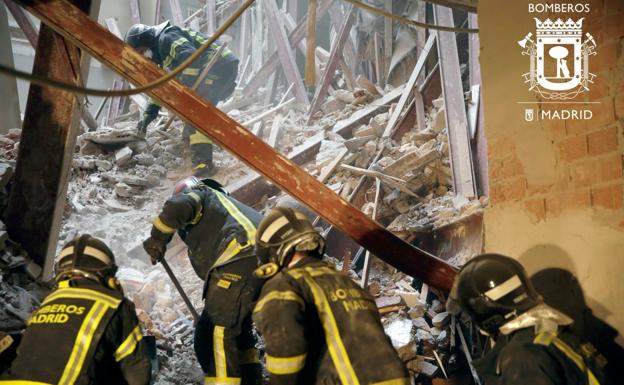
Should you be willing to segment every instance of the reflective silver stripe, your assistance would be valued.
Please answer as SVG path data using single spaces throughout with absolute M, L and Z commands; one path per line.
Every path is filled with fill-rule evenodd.
M 180 37 L 172 43 L 169 54 L 165 59 L 163 62 L 163 66 L 164 68 L 168 68 L 172 63 L 175 57 L 175 52 L 178 46 L 189 40 L 184 37 Z
M 217 191 L 214 191 L 221 203 L 226 209 L 235 219 L 243 228 L 246 231 L 249 245 L 255 244 L 256 229 L 252 222 L 248 218 L 226 197 L 221 193 Z
M 107 265 L 110 265 L 112 262 L 108 255 L 107 255 L 102 251 L 91 246 L 86 246 L 84 249 L 83 254 L 90 256 L 97 259 L 101 261 Z M 74 253 L 74 245 L 69 247 L 65 248 L 61 251 L 59 255 L 59 259 Z
M 274 357 L 266 353 L 266 367 L 268 372 L 272 374 L 279 375 L 284 375 L 293 374 L 298 372 L 302 370 L 305 365 L 307 353 L 305 353 L 300 355 L 291 357 Z
M 510 278 L 501 284 L 489 290 L 484 293 L 490 299 L 495 301 L 499 299 L 508 294 L 517 288 L 521 287 L 521 282 L 520 278 L 516 275 L 515 275 Z

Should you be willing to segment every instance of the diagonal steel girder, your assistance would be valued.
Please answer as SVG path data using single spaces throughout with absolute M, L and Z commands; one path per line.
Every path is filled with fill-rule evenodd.
M 238 123 L 177 81 L 170 81 L 148 93 L 186 121 L 227 149 L 248 165 L 272 181 L 281 188 L 305 204 L 381 259 L 405 273 L 419 278 L 433 286 L 442 289 L 450 289 L 457 270 L 444 261 L 403 241 L 368 217 L 284 156 L 277 152 Z M 46 24 L 103 63 L 137 85 L 144 85 L 163 76 L 164 72 L 151 62 L 65 0 L 18 0 L 20 4 Z

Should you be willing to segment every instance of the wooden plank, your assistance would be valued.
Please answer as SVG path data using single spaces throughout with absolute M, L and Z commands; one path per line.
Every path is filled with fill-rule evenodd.
M 356 52 L 351 36 L 348 36 L 345 42 L 344 46 L 343 59 L 352 70 L 355 70 L 356 65 L 356 61 L 357 56 Z M 345 3 L 337 1 L 333 5 L 332 10 L 329 14 L 332 25 L 337 34 L 339 33 L 340 27 L 346 16 L 342 10 L 341 5 Z
M 206 31 L 209 36 L 216 30 L 216 0 L 206 0 Z
M 337 122 L 334 126 L 334 132 L 341 131 L 347 133 L 349 138 L 351 135 L 351 130 L 361 124 L 367 123 L 370 118 L 375 115 L 383 112 L 387 110 L 389 105 L 397 100 L 402 94 L 405 88 L 402 86 L 394 89 L 386 94 L 381 98 L 374 101 L 370 105 L 355 112 L 348 118 Z
M 137 24 L 141 23 L 140 11 L 139 2 L 138 0 L 129 0 L 130 14 L 131 23 L 133 24 Z
M 396 125 L 415 88 L 419 75 L 424 67 L 428 56 L 427 54 L 431 49 L 436 39 L 435 34 L 431 33 L 423 50 L 425 52 L 419 56 L 413 71 L 405 87 L 400 99 L 390 117 L 384 130 L 383 137 L 388 137 Z
M 29 18 L 19 6 L 12 0 L 4 0 L 7 8 L 17 23 L 20 28 L 23 32 L 33 48 L 35 48 L 37 45 L 38 32 L 35 26 Z
M 392 56 L 393 50 L 393 20 L 386 17 L 384 20 L 384 31 L 383 35 L 384 39 L 384 66 L 385 70 L 384 79 L 384 85 L 387 81 L 387 78 Z M 392 0 L 384 0 L 384 7 L 387 12 L 392 13 Z M 419 28 L 419 29 L 424 31 L 424 28 Z
M 164 0 L 156 0 L 155 8 L 154 23 L 154 24 L 158 24 L 160 23 L 162 7 L 162 1 Z
M 178 26 L 183 27 L 184 25 L 184 18 L 182 13 L 182 9 L 180 5 L 179 0 L 169 0 L 171 12 L 172 14 L 172 24 Z
M 287 2 L 287 11 L 296 21 L 298 18 L 298 0 L 286 0 Z
M 356 10 L 351 4 L 346 14 L 348 15 L 341 26 L 339 33 L 334 45 L 331 49 L 330 57 L 321 78 L 320 83 L 316 90 L 316 92 L 310 107 L 308 122 L 309 125 L 314 115 L 320 108 L 327 94 L 329 86 L 339 62 L 343 49 L 345 43 L 355 20 Z
M 479 98 L 477 107 L 478 113 L 476 117 L 476 132 L 473 149 L 474 161 L 474 167 L 476 179 L 477 191 L 480 196 L 489 196 L 488 169 L 488 159 L 487 142 L 484 129 L 484 120 L 483 97 Z M 479 34 L 469 34 L 469 67 L 470 85 L 475 86 L 481 84 L 481 75 L 479 59 L 480 47 L 479 38 Z M 468 28 L 478 28 L 477 18 L 477 14 L 468 14 Z
M 3 117 L 0 121 L 0 134 L 4 134 L 8 133 L 9 129 L 16 128 L 21 128 L 22 124 L 21 119 L 19 102 L 17 84 L 16 78 L 8 76 L 0 75 L 0 89 L 3 93 L 3 100 L 0 104 L 0 117 Z M 14 62 L 10 31 L 7 12 L 5 7 L 0 4 L 0 52 L 4 52 L 0 57 L 0 64 L 14 69 Z
M 271 147 L 275 148 L 277 143 L 278 136 L 280 132 L 281 128 L 282 125 L 281 125 L 283 117 L 281 114 L 277 114 L 274 118 L 273 120 L 271 129 L 268 141 L 268 143 Z
M 294 98 L 292 98 L 269 110 L 264 112 L 265 113 L 260 114 L 249 120 L 242 123 L 243 126 L 248 126 L 253 124 L 258 121 L 260 121 L 267 117 L 272 115 L 287 107 L 294 102 L 295 102 L 296 98 L 292 97 Z
M 279 17 L 278 10 L 275 0 L 262 0 L 261 3 L 267 19 L 268 28 L 277 46 L 277 51 L 280 62 L 288 83 L 294 83 L 294 93 L 298 103 L 308 105 L 308 101 L 307 96 L 301 75 L 298 70 L 292 50 L 282 22 L 282 18 Z
M 259 70 L 255 73 L 253 78 L 245 87 L 242 93 L 244 97 L 248 97 L 255 93 L 259 88 L 263 86 L 267 79 L 275 70 L 279 64 L 279 60 L 277 52 L 273 52 L 266 60 Z M 297 25 L 295 29 L 289 34 L 290 47 L 295 47 L 305 36 L 307 21 L 307 17 L 304 17 Z M 329 9 L 334 0 L 321 0 L 317 10 L 317 18 L 322 17 Z
M 319 182 L 325 183 L 329 178 L 337 167 L 338 167 L 340 163 L 349 152 L 348 148 L 343 148 L 338 154 L 321 172 L 318 178 Z
M 365 289 L 368 287 L 369 276 L 371 263 L 373 256 L 367 249 L 365 256 L 364 265 L 362 273 L 361 287 Z M 381 195 L 381 181 L 379 178 L 375 178 L 375 196 L 372 217 L 373 221 L 377 219 L 377 213 Z
M 385 85 L 384 82 L 384 71 L 385 59 L 382 54 L 381 49 L 382 51 L 381 42 L 381 38 L 378 32 L 374 32 L 373 35 L 374 59 L 375 71 L 376 82 L 379 87 L 383 89 Z
M 316 72 L 315 68 L 316 56 L 315 52 L 316 50 L 316 21 L 317 0 L 310 0 L 308 3 L 307 26 L 307 39 L 306 43 L 307 47 L 306 54 L 305 77 L 305 85 L 309 87 L 315 85 Z
M 423 98 L 421 92 L 418 90 L 414 90 L 414 97 L 416 113 L 417 127 L 418 130 L 424 130 L 426 127 L 426 118 Z
M 404 242 L 369 218 L 358 209 L 342 199 L 333 191 L 300 168 L 291 160 L 277 152 L 228 116 L 174 79 L 148 91 L 150 95 L 167 108 L 176 113 L 223 148 L 230 151 L 242 161 L 269 179 L 277 186 L 285 190 L 290 195 L 321 215 L 325 219 L 385 261 L 406 273 L 419 278 L 433 286 L 449 290 L 458 270 L 432 255 Z M 146 84 L 162 77 L 164 72 L 148 59 L 131 49 L 95 21 L 78 11 L 65 0 L 48 1 L 44 0 L 20 1 L 28 10 L 95 58 L 138 85 Z
M 248 37 L 249 33 L 248 28 L 248 22 L 249 14 L 245 13 L 240 16 L 240 32 L 238 36 L 239 42 L 238 53 L 239 58 L 243 59 L 248 57 L 247 49 L 248 43 Z
M 448 129 L 451 164 L 453 172 L 454 190 L 456 194 L 470 198 L 475 197 L 476 193 L 468 133 L 468 126 L 459 63 L 455 33 L 437 31 L 441 81 L 445 106 L 445 115 Z M 437 24 L 443 26 L 454 26 L 452 10 L 446 6 L 434 5 L 434 14 Z
M 7 227 L 12 240 L 19 242 L 36 264 L 43 268 L 43 281 L 51 278 L 55 252 L 62 218 L 65 207 L 65 200 L 80 115 L 78 98 L 72 93 L 49 87 L 43 87 L 31 84 L 28 97 L 16 169 L 6 214 Z M 89 67 L 89 58 L 75 46 L 56 33 L 48 26 L 42 25 L 39 33 L 34 63 L 32 72 L 37 75 L 79 85 L 82 79 L 87 79 Z M 72 7 L 74 13 L 92 21 L 83 11 L 93 10 L 91 16 L 96 19 L 100 6 L 100 1 L 77 0 Z

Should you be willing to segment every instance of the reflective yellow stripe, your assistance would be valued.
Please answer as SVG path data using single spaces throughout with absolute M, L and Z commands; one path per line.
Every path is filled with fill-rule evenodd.
M 0 384 L 7 385 L 54 385 L 52 384 L 34 381 L 22 380 L 0 380 Z
M 214 330 L 213 339 L 213 346 L 215 359 L 216 377 L 219 378 L 227 378 L 227 364 L 225 352 L 224 347 L 224 326 L 215 326 Z
M 163 62 L 163 66 L 164 68 L 168 68 L 172 63 L 176 55 L 175 52 L 178 46 L 189 41 L 184 37 L 180 37 L 172 43 L 169 54 L 165 59 Z
M 546 346 L 550 345 L 553 341 L 556 338 L 557 334 L 553 332 L 543 332 L 536 335 L 533 341 L 533 343 Z
M 241 378 L 229 377 L 222 377 L 224 378 L 216 377 L 205 377 L 204 380 L 204 384 L 207 385 L 237 385 L 241 383 Z
M 195 68 L 187 68 L 182 71 L 182 73 L 185 75 L 194 76 L 198 76 L 199 74 L 199 69 Z
M 253 348 L 251 349 L 243 350 L 240 354 L 239 358 L 240 357 L 239 361 L 241 365 L 252 364 L 259 364 L 260 360 L 260 353 L 258 349 Z
M 196 213 L 194 217 L 191 221 L 190 223 L 194 225 L 195 224 L 197 224 L 200 220 L 203 214 L 203 206 L 201 203 L 202 199 L 201 198 L 197 193 L 193 192 L 190 192 L 186 194 L 193 199 L 195 201 Z
M 215 193 L 221 203 L 226 209 L 235 219 L 243 228 L 247 232 L 248 244 L 246 246 L 255 244 L 256 228 L 250 220 L 227 198 L 221 193 L 215 190 Z
M 272 291 L 260 300 L 259 300 L 254 309 L 254 312 L 258 312 L 261 311 L 265 304 L 273 300 L 281 300 L 294 301 L 304 306 L 306 306 L 302 298 L 297 294 L 293 291 Z
M 555 338 L 552 343 L 572 361 L 574 362 L 583 373 L 587 373 L 590 385 L 600 385 L 599 381 L 598 381 L 593 373 L 585 364 L 581 356 L 577 353 L 567 344 L 559 338 Z
M 231 282 L 223 279 L 219 279 L 217 283 L 217 286 L 225 289 L 229 289 L 230 285 L 231 287 Z
M 201 144 L 211 144 L 213 143 L 211 139 L 201 133 L 194 133 L 189 136 L 189 143 L 190 145 Z
M 97 300 L 94 305 L 86 316 L 77 334 L 71 354 L 62 376 L 58 385 L 69 385 L 74 384 L 82 368 L 86 356 L 92 341 L 94 335 L 97 330 L 99 324 L 107 309 L 107 305 Z
M 245 245 L 241 245 L 235 240 L 237 239 L 232 239 L 228 244 L 226 248 L 212 266 L 219 266 L 228 261 L 239 253 L 242 249 L 247 248 L 250 244 Z
M 101 293 L 94 290 L 79 288 L 65 288 L 58 290 L 47 297 L 46 297 L 42 304 L 44 305 L 56 299 L 61 298 L 69 298 L 86 299 L 94 301 L 98 301 L 110 307 L 116 308 L 122 300 Z
M 171 234 L 175 233 L 176 229 L 170 226 L 169 226 L 162 221 L 158 215 L 153 221 L 153 226 L 158 230 L 163 233 L 167 234 Z
M 323 290 L 312 278 L 306 270 L 302 275 L 311 290 L 319 316 L 321 320 L 325 334 L 326 342 L 334 365 L 343 385 L 359 385 L 359 381 L 356 375 L 340 335 L 337 324 L 330 306 Z
M 288 274 L 292 276 L 293 278 L 297 279 L 301 278 L 308 273 L 311 277 L 315 277 L 323 275 L 329 275 L 338 273 L 336 270 L 330 267 L 326 266 L 322 266 L 320 267 L 307 267 L 288 270 Z
M 126 357 L 134 352 L 138 343 L 143 337 L 139 326 L 137 325 L 132 331 L 129 335 L 120 345 L 114 354 L 115 360 L 118 362 L 122 360 Z
M 397 379 L 393 379 L 374 383 L 370 384 L 372 385 L 410 385 L 411 383 L 410 379 L 408 378 L 395 378 Z
M 300 355 L 291 357 L 273 357 L 266 353 L 266 368 L 269 373 L 277 375 L 284 375 L 293 374 L 298 372 L 304 368 L 307 354 L 305 353 Z

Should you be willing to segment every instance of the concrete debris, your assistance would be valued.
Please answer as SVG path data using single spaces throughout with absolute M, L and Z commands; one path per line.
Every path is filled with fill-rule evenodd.
M 440 328 L 447 326 L 449 324 L 451 316 L 450 313 L 446 312 L 440 312 L 442 313 L 438 313 L 432 320 L 432 323 L 435 327 Z
M 131 159 L 134 152 L 127 146 L 120 149 L 115 152 L 115 161 L 118 166 L 122 166 L 128 163 Z

